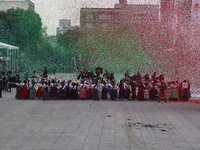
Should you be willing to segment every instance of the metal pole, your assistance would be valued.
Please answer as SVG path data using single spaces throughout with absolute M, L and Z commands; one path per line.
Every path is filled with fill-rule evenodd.
M 9 49 L 7 49 L 7 53 L 6 62 L 7 62 L 6 67 L 6 73 L 8 70 L 8 57 Z

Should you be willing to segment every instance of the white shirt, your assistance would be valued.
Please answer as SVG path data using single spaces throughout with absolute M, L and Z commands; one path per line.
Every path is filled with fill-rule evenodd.
M 188 82 L 183 82 L 182 85 L 182 89 L 187 89 L 189 86 Z

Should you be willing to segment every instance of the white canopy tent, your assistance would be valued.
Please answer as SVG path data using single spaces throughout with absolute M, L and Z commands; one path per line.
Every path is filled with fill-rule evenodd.
M 8 49 L 19 50 L 19 47 L 18 47 L 4 43 L 0 42 L 0 49 Z
M 18 72 L 18 61 L 19 51 L 19 47 L 18 47 L 4 43 L 0 42 L 0 59 L 2 62 L 1 72 L 2 71 L 6 71 L 4 72 L 11 71 L 13 74 Z M 3 55 L 3 51 L 6 50 L 6 55 Z

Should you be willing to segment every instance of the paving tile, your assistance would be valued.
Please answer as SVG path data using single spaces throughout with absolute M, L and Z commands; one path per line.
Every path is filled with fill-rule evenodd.
M 170 150 L 199 150 L 200 146 L 199 142 L 200 138 L 200 125 L 199 114 L 200 106 L 198 103 L 182 102 L 177 102 L 159 103 L 151 101 L 110 101 L 72 100 L 63 101 L 55 100 L 42 102 L 41 100 L 30 101 L 32 100 L 17 100 L 13 97 L 15 93 L 11 92 L 12 93 L 3 93 L 4 97 L 0 102 L 0 149 L 3 150 Z

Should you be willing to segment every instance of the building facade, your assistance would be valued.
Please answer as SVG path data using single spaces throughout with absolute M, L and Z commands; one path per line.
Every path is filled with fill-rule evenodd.
M 98 28 L 103 29 L 112 29 L 123 26 L 132 25 L 140 25 L 141 23 L 148 22 L 155 22 L 159 21 L 159 5 L 143 5 L 129 4 L 128 5 L 127 0 L 120 0 L 119 3 L 114 5 L 114 8 L 81 8 L 80 13 L 80 26 L 85 28 L 89 28 L 98 29 Z
M 113 8 L 83 8 L 81 9 L 80 20 L 80 26 L 85 28 L 92 29 L 111 29 L 118 26 L 121 20 L 120 17 L 120 10 Z
M 71 20 L 65 19 L 60 19 L 59 22 L 59 27 L 57 27 L 57 31 L 56 34 L 59 35 L 57 34 L 62 34 L 66 32 L 66 31 L 71 29 L 72 28 L 71 24 Z
M 35 8 L 35 4 L 29 0 L 0 0 L 0 11 L 5 11 L 12 8 L 17 9 L 15 8 L 20 8 L 26 10 L 33 10 L 33 12 Z

